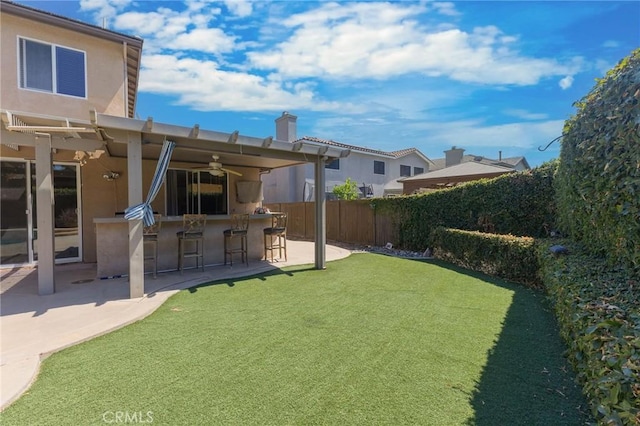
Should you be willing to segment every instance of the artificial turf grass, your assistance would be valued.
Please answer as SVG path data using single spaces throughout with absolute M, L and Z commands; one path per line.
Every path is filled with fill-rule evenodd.
M 566 368 L 552 315 L 546 310 L 541 294 L 447 266 L 360 253 L 329 264 L 325 272 L 298 266 L 252 278 L 228 280 L 178 293 L 147 319 L 50 357 L 44 363 L 40 377 L 29 392 L 1 415 L 2 424 L 104 424 L 104 413 L 125 412 L 131 415 L 152 413 L 153 424 L 465 424 L 581 424 L 583 401 Z

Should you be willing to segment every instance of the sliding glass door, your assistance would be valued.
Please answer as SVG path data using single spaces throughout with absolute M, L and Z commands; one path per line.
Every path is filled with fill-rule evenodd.
M 30 201 L 29 162 L 1 161 L 0 166 L 0 261 L 2 265 L 7 265 L 31 263 L 32 255 L 30 248 Z
M 35 164 L 23 161 L 2 161 L 0 165 L 0 173 L 2 186 L 0 235 L 1 265 L 19 265 L 36 263 L 38 257 L 37 248 L 37 228 L 35 174 Z M 57 263 L 76 262 L 81 260 L 80 194 L 79 169 L 78 164 L 54 164 L 53 169 L 54 199 L 55 257 Z

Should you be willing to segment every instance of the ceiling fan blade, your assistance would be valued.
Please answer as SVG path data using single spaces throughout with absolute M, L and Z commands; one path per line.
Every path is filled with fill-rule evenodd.
M 242 176 L 242 173 L 232 170 L 231 170 L 224 168 L 220 168 L 220 170 L 225 171 L 225 172 L 239 176 Z

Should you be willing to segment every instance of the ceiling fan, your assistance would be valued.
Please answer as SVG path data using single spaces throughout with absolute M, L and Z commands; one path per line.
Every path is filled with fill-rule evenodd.
M 195 170 L 209 171 L 210 174 L 214 176 L 221 177 L 226 173 L 235 174 L 233 175 L 242 176 L 242 173 L 232 170 L 223 167 L 222 163 L 218 161 L 220 156 L 214 154 L 212 157 L 213 161 L 209 162 L 208 167 L 204 168 L 199 168 Z

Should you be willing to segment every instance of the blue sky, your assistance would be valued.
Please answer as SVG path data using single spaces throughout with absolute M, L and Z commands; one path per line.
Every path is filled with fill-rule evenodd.
M 388 151 L 415 147 L 431 158 L 443 157 L 443 151 L 455 145 L 472 154 L 496 158 L 501 150 L 504 157 L 525 156 L 533 167 L 559 155 L 559 143 L 542 152 L 537 149 L 561 134 L 564 121 L 576 112 L 572 104 L 588 93 L 598 79 L 640 44 L 640 1 L 464 1 L 456 2 L 400 1 L 387 2 L 369 1 L 334 2 L 324 1 L 188 1 L 81 0 L 77 1 L 17 1 L 21 3 L 144 39 L 137 114 L 143 119 L 152 116 L 156 121 L 208 129 L 264 137 L 275 134 L 274 120 L 285 110 L 298 116 L 298 137 L 310 136 Z

